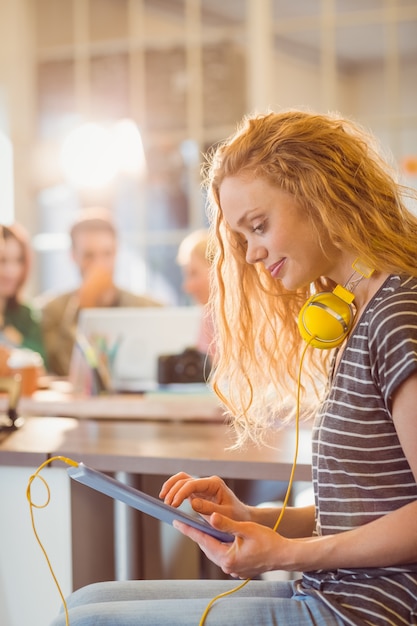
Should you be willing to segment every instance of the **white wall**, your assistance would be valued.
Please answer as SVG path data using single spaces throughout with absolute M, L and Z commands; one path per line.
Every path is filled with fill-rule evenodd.
M 59 594 L 49 570 L 44 556 L 32 530 L 29 505 L 25 495 L 29 477 L 35 472 L 34 468 L 2 467 L 0 469 L 0 500 L 1 504 L 0 527 L 0 626 L 47 626 L 58 613 L 61 603 Z M 35 519 L 36 529 L 50 560 L 56 576 L 65 596 L 71 591 L 72 582 L 70 517 L 69 478 L 65 470 L 60 468 L 45 468 L 41 473 L 50 486 L 51 502 L 45 509 L 35 509 Z M 33 495 L 36 502 L 42 504 L 45 500 L 45 491 L 38 479 L 33 485 Z

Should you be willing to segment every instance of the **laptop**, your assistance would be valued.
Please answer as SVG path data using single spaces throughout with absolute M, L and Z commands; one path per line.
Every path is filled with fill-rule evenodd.
M 142 392 L 158 390 L 158 357 L 166 355 L 179 354 L 196 344 L 203 310 L 197 306 L 168 306 L 164 307 L 125 307 L 83 309 L 80 313 L 77 330 L 80 340 L 74 350 L 83 350 L 83 345 L 89 345 L 101 361 L 105 360 L 113 390 L 125 392 Z M 198 383 L 192 383 L 195 392 Z M 182 385 L 184 391 L 190 385 Z

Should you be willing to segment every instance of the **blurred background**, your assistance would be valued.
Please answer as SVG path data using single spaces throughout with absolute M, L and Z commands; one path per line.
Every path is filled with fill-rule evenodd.
M 405 183 L 417 186 L 417 0 L 0 0 L 0 132 L 13 146 L 15 218 L 31 231 L 36 260 L 29 288 L 33 295 L 51 289 L 59 292 L 76 284 L 77 277 L 69 256 L 68 229 L 79 209 L 92 204 L 107 206 L 113 213 L 120 232 L 120 250 L 117 272 L 118 282 L 131 290 L 148 293 L 169 304 L 187 304 L 181 288 L 181 271 L 175 261 L 179 243 L 189 231 L 205 226 L 205 202 L 200 173 L 204 152 L 231 133 L 244 113 L 299 106 L 321 112 L 336 110 L 372 129 L 390 154 Z

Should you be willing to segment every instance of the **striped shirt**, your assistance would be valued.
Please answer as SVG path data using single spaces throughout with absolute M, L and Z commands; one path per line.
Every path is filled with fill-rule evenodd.
M 417 485 L 398 439 L 392 418 L 392 396 L 401 383 L 417 370 L 417 278 L 393 276 L 389 277 L 369 303 L 348 341 L 336 371 L 332 371 L 325 400 L 317 416 L 313 431 L 313 479 L 316 507 L 316 529 L 319 536 L 346 531 L 370 522 L 417 499 Z M 417 625 L 417 564 L 369 569 L 364 568 L 306 572 L 299 587 L 300 592 L 321 597 L 347 624 L 354 626 L 384 626 Z M 416 398 L 416 425 L 417 429 L 417 402 Z

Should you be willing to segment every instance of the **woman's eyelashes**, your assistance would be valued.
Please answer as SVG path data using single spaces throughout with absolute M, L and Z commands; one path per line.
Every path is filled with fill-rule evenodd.
M 258 235 L 263 235 L 266 229 L 267 220 L 263 220 L 261 221 L 256 221 L 253 225 L 249 225 L 243 230 L 247 230 L 247 236 L 245 236 L 244 232 L 235 232 L 237 241 L 245 247 L 247 247 L 248 243 L 248 237 L 253 234 Z
M 257 234 L 263 234 L 265 230 L 265 225 L 266 223 L 264 219 L 263 221 L 255 223 L 251 228 L 251 232 Z

